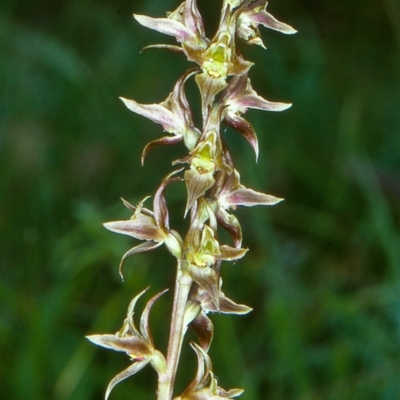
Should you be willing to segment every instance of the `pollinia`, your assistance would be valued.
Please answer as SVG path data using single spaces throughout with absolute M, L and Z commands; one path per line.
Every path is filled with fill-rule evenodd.
M 135 19 L 143 26 L 174 37 L 179 45 L 158 44 L 146 47 L 166 49 L 183 54 L 197 66 L 183 73 L 166 99 L 158 104 L 141 104 L 133 100 L 121 98 L 128 109 L 161 125 L 166 135 L 147 144 L 142 152 L 142 164 L 149 151 L 158 145 L 171 145 L 182 142 L 188 151 L 186 156 L 172 162 L 176 169 L 166 175 L 155 192 L 151 209 L 145 207 L 147 196 L 135 206 L 122 200 L 132 215 L 128 220 L 108 222 L 103 225 L 110 231 L 130 236 L 142 242 L 123 254 L 119 269 L 122 278 L 124 260 L 135 254 L 150 251 L 164 244 L 176 261 L 176 276 L 167 353 L 163 354 L 155 345 L 149 327 L 149 314 L 154 303 L 165 291 L 150 298 L 141 315 L 139 329 L 135 324 L 133 317 L 136 302 L 146 289 L 133 298 L 121 329 L 116 334 L 96 334 L 86 337 L 99 346 L 127 353 L 132 363 L 110 381 L 105 395 L 106 400 L 116 384 L 136 373 L 149 364 L 158 374 L 157 400 L 177 400 L 230 399 L 238 396 L 244 391 L 240 389 L 225 390 L 219 386 L 208 351 L 214 335 L 213 324 L 208 314 L 219 313 L 243 315 L 251 311 L 250 307 L 235 303 L 221 291 L 221 263 L 241 259 L 249 249 L 242 248 L 242 231 L 240 223 L 232 212 L 238 206 L 273 205 L 283 200 L 274 196 L 258 192 L 243 185 L 228 148 L 220 133 L 222 123 L 234 129 L 245 138 L 253 149 L 257 160 L 259 152 L 257 137 L 253 127 L 243 116 L 249 108 L 271 111 L 284 111 L 292 104 L 267 101 L 256 93 L 247 74 L 253 63 L 244 59 L 236 47 L 236 39 L 265 48 L 259 32 L 259 25 L 287 34 L 296 33 L 292 27 L 279 21 L 266 11 L 267 0 L 223 0 L 221 15 L 217 31 L 211 40 L 205 36 L 204 24 L 195 0 L 186 0 L 164 18 L 134 15 Z M 194 329 L 199 341 L 190 343 L 198 361 L 197 372 L 193 380 L 180 395 L 174 394 L 174 383 L 182 346 L 187 329 Z M 170 227 L 165 192 L 168 186 L 180 184 L 184 181 L 187 191 L 187 197 L 184 216 L 190 220 L 188 231 L 183 235 Z M 195 126 L 190 105 L 185 94 L 185 83 L 193 78 L 197 84 L 201 98 L 202 127 Z M 226 229 L 232 240 L 231 244 L 219 243 L 218 234 L 219 228 Z

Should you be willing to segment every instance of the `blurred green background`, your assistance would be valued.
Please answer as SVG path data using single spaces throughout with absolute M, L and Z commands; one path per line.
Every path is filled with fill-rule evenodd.
M 400 398 L 400 173 L 400 3 L 396 0 L 320 0 L 271 0 L 268 10 L 278 18 L 298 28 L 298 35 L 288 36 L 261 29 L 268 49 L 239 45 L 246 58 L 257 63 L 250 71 L 254 89 L 270 100 L 294 102 L 293 108 L 280 114 L 249 111 L 246 115 L 258 132 L 261 156 L 257 165 L 250 147 L 239 134 L 227 129 L 225 136 L 245 185 L 286 199 L 275 208 L 238 209 L 244 232 L 244 244 L 251 250 L 244 260 L 223 267 L 224 291 L 230 297 L 255 308 L 252 314 L 242 317 L 212 315 L 217 330 L 211 353 L 221 387 L 244 387 L 243 400 L 391 400 Z M 101 400 L 109 379 L 130 364 L 126 355 L 96 348 L 83 338 L 86 334 L 115 332 L 120 328 L 130 299 L 149 284 L 152 290 L 138 303 L 139 310 L 152 295 L 173 284 L 174 261 L 163 248 L 128 260 L 123 284 L 116 271 L 121 256 L 134 242 L 106 231 L 100 223 L 130 216 L 119 201 L 121 196 L 134 203 L 153 193 L 164 174 L 172 170 L 171 161 L 185 154 L 183 146 L 156 149 L 149 154 L 144 167 L 139 166 L 142 146 L 161 135 L 161 127 L 127 111 L 117 97 L 122 95 L 147 104 L 165 99 L 177 78 L 190 65 L 183 56 L 159 50 L 138 54 L 145 44 L 174 43 L 172 39 L 140 27 L 132 18 L 132 12 L 160 16 L 179 5 L 176 1 L 79 0 L 2 0 L 0 7 L 0 324 L 0 398 L 7 399 Z M 155 375 L 150 368 L 117 386 L 110 399 L 154 399 Z M 150 322 L 159 348 L 165 348 L 171 294 L 167 294 L 155 305 Z M 180 226 L 185 191 L 178 186 L 168 192 L 168 202 L 175 226 Z M 217 22 L 220 2 L 198 0 L 210 37 Z M 196 357 L 186 348 L 177 389 L 191 381 Z M 199 102 L 192 82 L 187 89 L 195 105 Z

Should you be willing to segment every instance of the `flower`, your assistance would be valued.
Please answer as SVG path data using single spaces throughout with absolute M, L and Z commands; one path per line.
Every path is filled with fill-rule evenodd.
M 196 375 L 194 379 L 178 398 L 177 396 L 174 400 L 210 400 L 231 399 L 239 396 L 243 393 L 243 389 L 233 389 L 226 391 L 217 385 L 217 380 L 212 370 L 212 364 L 209 355 L 199 346 L 195 343 L 191 342 L 191 346 L 195 352 L 198 359 L 198 366 Z
M 167 18 L 154 18 L 142 15 L 134 15 L 135 19 L 142 25 L 149 28 L 174 37 L 182 46 L 160 45 L 152 45 L 145 48 L 163 48 L 175 51 L 184 52 L 188 60 L 197 63 L 203 72 L 196 75 L 196 82 L 199 86 L 202 99 L 203 112 L 213 100 L 216 94 L 223 90 L 227 86 L 226 78 L 231 75 L 238 75 L 246 73 L 254 63 L 245 60 L 236 50 L 235 42 L 236 16 L 232 11 L 233 7 L 229 2 L 224 4 L 218 29 L 211 41 L 205 37 L 204 25 L 195 0 L 186 0 L 173 12 L 168 14 Z
M 240 174 L 235 168 L 232 174 L 227 174 L 221 171 L 217 178 L 217 183 L 210 192 L 210 198 L 216 200 L 213 206 L 218 224 L 228 231 L 235 243 L 235 247 L 240 248 L 242 241 L 242 232 L 240 224 L 236 217 L 232 214 L 228 213 L 228 209 L 236 209 L 237 206 L 242 206 L 251 207 L 259 205 L 269 206 L 274 205 L 284 200 L 283 199 L 248 188 L 240 183 Z
M 255 1 L 246 1 L 244 7 L 238 10 L 239 14 L 237 20 L 237 34 L 241 39 L 250 44 L 257 44 L 264 48 L 265 48 L 264 44 L 260 36 L 258 25 L 263 25 L 263 26 L 285 34 L 295 34 L 297 31 L 289 25 L 286 24 L 279 21 L 265 10 L 268 4 L 268 0 L 257 0 Z
M 221 144 L 219 135 L 216 130 L 208 130 L 198 142 L 195 148 L 191 151 L 189 156 L 183 159 L 174 161 L 174 164 L 179 163 L 190 163 L 190 169 L 185 171 L 184 176 L 188 195 L 185 210 L 185 215 L 191 209 L 198 198 L 204 194 L 206 190 L 210 189 L 214 184 L 214 172 L 219 169 L 223 168 L 223 162 L 221 156 Z
M 143 206 L 143 204 L 148 197 L 144 199 L 135 207 L 122 198 L 122 200 L 125 206 L 134 213 L 129 220 L 107 222 L 103 224 L 105 228 L 113 232 L 130 236 L 140 240 L 144 240 L 145 242 L 134 247 L 127 251 L 123 256 L 120 263 L 119 270 L 122 279 L 122 272 L 123 264 L 127 258 L 135 254 L 152 250 L 164 244 L 171 253 L 179 260 L 182 254 L 182 245 L 183 241 L 179 234 L 169 227 L 169 215 L 164 194 L 166 187 L 171 183 L 181 180 L 180 178 L 173 176 L 182 170 L 177 170 L 166 176 L 160 185 L 155 195 L 153 205 L 154 213 Z
M 252 311 L 252 308 L 242 304 L 238 304 L 229 298 L 221 291 L 222 279 L 219 279 L 218 308 L 215 305 L 215 303 L 209 293 L 203 288 L 197 284 L 193 284 L 190 294 L 185 313 L 186 322 L 191 325 L 199 339 L 201 347 L 207 352 L 212 342 L 214 330 L 212 322 L 207 315 L 209 312 L 213 312 L 227 314 L 244 315 Z
M 198 199 L 205 194 L 205 192 L 213 186 L 215 182 L 214 176 L 217 171 L 223 171 L 230 173 L 233 171 L 232 166 L 227 163 L 225 154 L 226 147 L 221 139 L 219 131 L 221 120 L 221 107 L 213 107 L 208 114 L 203 131 L 199 139 L 195 148 L 191 151 L 187 157 L 174 161 L 173 164 L 186 163 L 190 164 L 190 169 L 185 171 L 184 178 L 186 184 L 188 196 L 185 211 L 185 215 L 195 204 Z
M 218 204 L 222 209 L 235 208 L 239 205 L 250 207 L 258 205 L 274 205 L 284 200 L 271 195 L 270 195 L 255 191 L 252 189 L 246 187 L 240 183 L 240 173 L 235 169 L 232 174 L 228 175 L 224 185 L 218 195 Z
M 250 108 L 269 111 L 282 111 L 291 107 L 292 103 L 271 102 L 258 95 L 253 89 L 249 78 L 245 75 L 235 76 L 231 79 L 229 85 L 223 93 L 219 102 L 219 107 L 223 109 L 224 117 L 224 123 L 238 131 L 243 135 L 253 148 L 257 159 L 259 154 L 258 141 L 256 134 L 250 123 L 241 116 Z
M 149 289 L 147 288 L 133 298 L 128 308 L 128 312 L 121 329 L 115 334 L 96 334 L 87 336 L 87 339 L 97 345 L 117 351 L 124 352 L 130 357 L 133 362 L 129 367 L 115 376 L 110 382 L 106 390 L 105 399 L 107 400 L 112 389 L 121 381 L 133 375 L 150 363 L 158 374 L 165 374 L 166 362 L 164 356 L 157 350 L 154 347 L 153 339 L 150 331 L 148 322 L 149 314 L 153 305 L 158 298 L 168 290 L 166 290 L 154 296 L 148 301 L 141 317 L 139 331 L 136 327 L 133 318 L 134 312 L 134 308 L 138 299 Z
M 235 14 L 232 13 L 232 6 L 228 3 L 224 3 L 221 18 L 217 32 L 206 50 L 202 53 L 201 58 L 198 62 L 203 72 L 195 77 L 196 82 L 200 90 L 202 101 L 203 117 L 206 117 L 205 112 L 214 99 L 217 94 L 227 87 L 226 80 L 228 76 L 246 74 L 253 64 L 252 62 L 246 61 L 236 49 L 235 41 L 236 21 Z
M 192 291 L 190 298 L 193 301 L 199 302 L 201 308 L 205 313 L 212 312 L 216 312 L 226 314 L 244 315 L 252 311 L 252 308 L 242 304 L 237 304 L 232 300 L 225 296 L 225 294 L 221 291 L 222 281 L 220 278 L 219 293 L 219 308 L 217 309 L 214 302 L 210 296 L 208 292 L 199 286 L 195 286 Z
M 196 212 L 198 216 L 194 219 L 197 223 L 194 227 L 198 229 L 209 218 L 214 223 L 213 228 L 216 232 L 216 224 L 220 225 L 229 233 L 233 240 L 236 248 L 240 248 L 242 241 L 242 230 L 238 219 L 232 214 L 228 213 L 229 208 L 235 210 L 237 206 L 245 206 L 250 207 L 258 205 L 263 205 L 268 206 L 277 204 L 284 199 L 256 191 L 241 184 L 239 172 L 234 168 L 232 159 L 227 148 L 224 148 L 224 158 L 226 165 L 230 167 L 232 172 L 230 173 L 225 170 L 219 170 L 215 177 L 215 183 L 208 193 L 207 199 L 199 199 Z
M 218 29 L 214 37 L 202 55 L 202 59 L 200 65 L 204 73 L 208 75 L 211 78 L 221 78 L 225 79 L 231 75 L 240 75 L 248 72 L 253 63 L 243 59 L 237 51 L 235 43 L 236 19 L 235 13 L 232 12 L 232 8 L 230 4 L 224 4 Z
M 154 18 L 142 15 L 134 14 L 134 18 L 142 25 L 149 28 L 174 37 L 181 45 L 182 47 L 165 45 L 159 45 L 147 46 L 154 48 L 165 48 L 177 51 L 183 51 L 189 60 L 199 63 L 201 59 L 201 55 L 208 45 L 209 41 L 205 36 L 203 21 L 196 4 L 196 0 L 186 0 L 174 11 L 168 14 L 166 18 Z
M 234 261 L 243 257 L 249 249 L 242 248 L 234 248 L 227 245 L 220 245 L 215 236 L 214 230 L 207 224 L 199 224 L 194 220 L 194 226 L 203 225 L 201 230 L 194 228 L 190 229 L 184 243 L 184 257 L 186 262 L 183 265 L 187 272 L 196 283 L 208 293 L 217 310 L 220 309 L 219 301 L 220 297 L 219 290 L 219 265 L 221 261 Z
M 184 84 L 188 78 L 198 71 L 195 69 L 190 69 L 180 77 L 174 87 L 173 91 L 169 95 L 166 100 L 158 104 L 140 104 L 135 101 L 121 97 L 120 98 L 129 110 L 145 117 L 163 126 L 164 130 L 175 135 L 173 136 L 166 136 L 148 143 L 143 150 L 141 159 L 143 164 L 146 155 L 152 148 L 158 145 L 166 145 L 178 143 L 183 140 L 187 148 L 192 151 L 201 133 L 194 126 L 192 113 L 184 92 Z
M 202 269 L 213 266 L 218 260 L 233 261 L 242 258 L 249 249 L 239 249 L 224 245 L 220 245 L 215 236 L 214 230 L 209 225 L 205 224 L 201 232 L 201 237 L 199 245 L 192 247 L 190 243 L 189 246 L 186 240 L 185 245 L 185 259 L 189 261 L 191 265 Z

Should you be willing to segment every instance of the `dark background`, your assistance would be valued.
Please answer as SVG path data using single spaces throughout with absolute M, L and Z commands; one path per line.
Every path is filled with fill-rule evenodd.
M 267 99 L 293 102 L 293 108 L 282 113 L 247 112 L 246 116 L 258 131 L 261 155 L 257 165 L 250 147 L 239 134 L 227 129 L 225 136 L 245 185 L 286 199 L 274 208 L 239 209 L 237 213 L 244 229 L 244 245 L 251 249 L 243 260 L 223 267 L 225 294 L 255 309 L 246 317 L 212 315 L 217 333 L 210 353 L 222 388 L 244 387 L 243 400 L 391 400 L 400 398 L 400 247 L 399 243 L 400 157 L 400 5 L 397 0 L 271 0 L 268 10 L 279 19 L 293 25 L 300 33 L 290 37 L 262 28 L 262 34 L 268 49 L 239 45 L 246 58 L 256 63 L 249 73 L 256 91 Z M 122 253 L 138 242 L 107 232 L 100 223 L 130 216 L 119 201 L 121 196 L 134 203 L 153 193 L 163 176 L 172 169 L 171 161 L 185 154 L 183 146 L 157 148 L 149 154 L 143 169 L 140 165 L 140 153 L 145 143 L 162 135 L 162 128 L 128 111 L 118 99 L 121 95 L 145 103 L 164 101 L 180 74 L 190 66 L 182 55 L 154 50 L 138 54 L 145 44 L 174 43 L 173 39 L 141 27 L 132 17 L 133 12 L 159 17 L 179 6 L 177 1 L 75 0 L 2 0 L 0 10 L 0 396 L 5 399 L 101 400 L 110 378 L 130 364 L 126 355 L 96 348 L 83 338 L 85 334 L 115 332 L 120 328 L 130 299 L 149 284 L 152 290 L 138 303 L 138 317 L 148 298 L 173 283 L 174 261 L 163 248 L 128 260 L 123 284 L 116 271 Z M 110 399 L 155 399 L 155 373 L 149 368 L 117 386 Z M 171 294 L 166 294 L 154 307 L 150 323 L 159 348 L 165 349 Z M 219 16 L 220 1 L 198 0 L 211 37 Z M 185 190 L 180 188 L 168 191 L 168 202 L 175 226 L 180 226 Z M 194 372 L 195 356 L 186 343 L 178 390 L 191 380 Z M 194 83 L 189 83 L 188 91 L 195 107 L 198 102 Z

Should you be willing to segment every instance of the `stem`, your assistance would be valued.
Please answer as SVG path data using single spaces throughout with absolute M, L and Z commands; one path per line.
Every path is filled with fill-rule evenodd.
M 171 322 L 167 358 L 167 367 L 166 372 L 167 382 L 163 381 L 159 383 L 157 395 L 157 400 L 171 400 L 172 398 L 175 379 L 180 356 L 182 343 L 186 328 L 184 325 L 185 310 L 190 289 L 193 281 L 191 277 L 185 273 L 182 269 L 181 263 L 178 262 L 175 286 L 174 299 Z

